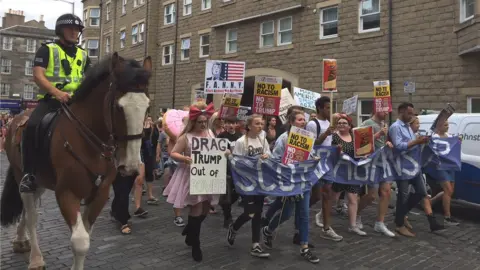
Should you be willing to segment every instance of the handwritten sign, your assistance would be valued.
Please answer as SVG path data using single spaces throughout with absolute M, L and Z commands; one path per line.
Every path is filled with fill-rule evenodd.
M 280 101 L 281 97 L 282 78 L 280 77 L 256 76 L 255 79 L 254 97 L 253 108 L 253 112 L 259 114 L 279 116 Z
M 191 142 L 191 153 L 192 163 L 190 166 L 190 195 L 215 194 L 226 194 L 226 175 L 227 159 L 225 156 L 225 152 L 228 148 L 229 143 L 228 139 L 209 138 L 201 137 L 192 137 Z
M 374 106 L 375 112 L 391 112 L 392 110 L 391 98 L 390 89 L 390 84 L 389 80 L 386 80 L 382 81 L 374 81 Z
M 449 102 L 446 107 L 440 111 L 440 112 L 434 121 L 430 129 L 435 132 L 437 129 L 443 126 L 446 120 L 455 112 L 455 109 Z
M 348 99 L 344 100 L 342 110 L 342 112 L 348 115 L 355 113 L 357 109 L 358 99 L 358 95 L 356 95 Z
M 251 116 L 251 107 L 244 106 L 240 106 L 237 115 L 237 119 L 240 121 L 246 121 L 247 118 L 250 114 Z
M 206 60 L 205 75 L 205 85 L 204 89 L 205 93 L 214 94 L 234 93 L 238 94 L 242 94 L 244 90 L 244 82 L 245 66 L 245 62 L 228 61 L 212 60 Z
M 220 119 L 224 119 L 228 117 L 237 116 L 241 101 L 242 97 L 241 95 L 229 94 L 225 94 L 224 98 L 223 99 L 222 104 L 220 108 Z
M 296 87 L 294 87 L 294 98 L 297 104 L 302 107 L 308 109 L 315 111 L 316 111 L 315 102 L 321 95 L 318 93 L 304 89 Z
M 281 96 L 279 112 L 279 118 L 284 125 L 287 121 L 287 113 L 289 108 L 297 104 L 294 99 L 290 93 L 288 88 L 285 88 L 281 90 Z
M 371 154 L 375 151 L 374 142 L 374 134 L 372 125 L 367 127 L 361 127 L 355 128 L 353 129 L 354 149 L 354 154 L 355 158 L 365 157 L 366 156 Z
M 293 163 L 297 162 L 301 162 L 307 160 L 313 147 L 314 139 L 314 134 L 304 129 L 296 127 L 291 127 L 287 141 L 287 145 L 282 159 L 282 163 L 287 165 Z
M 337 61 L 334 59 L 323 59 L 322 90 L 324 92 L 337 92 Z

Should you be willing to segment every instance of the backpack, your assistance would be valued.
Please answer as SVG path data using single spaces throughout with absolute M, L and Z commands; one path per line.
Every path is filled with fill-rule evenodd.
M 317 132 L 316 137 L 318 140 L 318 138 L 321 133 L 321 126 L 318 120 L 319 119 L 312 119 L 311 121 L 315 122 L 315 123 L 317 127 Z

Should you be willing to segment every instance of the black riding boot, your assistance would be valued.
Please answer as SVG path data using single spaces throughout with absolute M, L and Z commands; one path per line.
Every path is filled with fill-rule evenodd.
M 195 261 L 200 262 L 202 261 L 203 257 L 202 251 L 200 248 L 200 238 L 199 240 L 201 228 L 202 218 L 201 216 L 197 217 L 190 217 L 188 218 L 192 220 L 191 224 L 189 221 L 189 229 L 187 237 L 189 237 L 189 240 L 192 246 L 192 257 Z
M 182 236 L 185 236 L 185 244 L 188 246 L 192 246 L 191 236 L 190 229 L 191 225 L 193 221 L 192 221 L 194 217 L 193 217 L 189 215 L 187 223 L 182 232 Z
M 35 131 L 31 131 L 32 127 L 27 126 L 22 135 L 22 144 L 21 142 L 22 157 L 23 171 L 25 174 L 21 180 L 19 187 L 19 191 L 22 193 L 34 193 L 37 187 L 35 179 L 33 160 L 35 148 L 35 139 L 28 136 Z

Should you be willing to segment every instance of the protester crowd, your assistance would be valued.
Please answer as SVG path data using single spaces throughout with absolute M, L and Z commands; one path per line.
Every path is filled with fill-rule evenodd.
M 396 181 L 397 197 L 394 230 L 383 223 L 389 206 L 393 182 L 385 181 L 370 185 L 341 184 L 322 178 L 311 188 L 296 196 L 269 198 L 259 195 L 240 196 L 236 191 L 232 178 L 232 165 L 227 162 L 227 193 L 223 195 L 190 195 L 191 137 L 226 138 L 230 143 L 226 156 L 245 156 L 263 159 L 279 159 L 284 154 L 289 130 L 292 126 L 310 131 L 315 137 L 314 145 L 335 146 L 343 153 L 355 159 L 352 130 L 355 125 L 349 115 L 336 113 L 331 118 L 330 99 L 324 95 L 315 102 L 316 112 L 306 116 L 303 107 L 291 106 L 287 113 L 287 120 L 284 125 L 278 117 L 265 116 L 256 114 L 251 115 L 244 121 L 234 117 L 220 119 L 212 104 L 198 102 L 184 108 L 188 113 L 185 128 L 177 137 L 166 135 L 162 116 L 154 123 L 149 115 L 145 120 L 141 151 L 143 164 L 140 165 L 140 174 L 132 177 L 118 174 L 113 186 L 115 196 L 111 208 L 111 216 L 121 224 L 121 234 L 130 234 L 132 230 L 129 211 L 129 196 L 132 192 L 135 209 L 133 216 L 146 217 L 149 213 L 142 208 L 142 192 L 147 196 L 146 204 L 155 205 L 160 201 L 153 195 L 152 184 L 155 178 L 162 177 L 164 182 L 163 196 L 173 207 L 173 221 L 176 226 L 184 228 L 182 232 L 186 245 L 192 247 L 192 256 L 195 261 L 201 261 L 203 256 L 200 244 L 202 223 L 209 214 L 216 212 L 215 206 L 220 204 L 223 214 L 227 243 L 234 246 L 237 232 L 247 223 L 251 222 L 251 240 L 250 254 L 255 257 L 264 258 L 271 256 L 265 249 L 274 249 L 274 234 L 277 227 L 294 216 L 294 230 L 293 243 L 300 246 L 299 254 L 311 263 L 318 263 L 319 259 L 313 252 L 314 246 L 309 238 L 310 226 L 309 222 L 310 208 L 317 203 L 321 203 L 321 210 L 315 214 L 315 223 L 320 229 L 322 238 L 333 241 L 342 241 L 343 237 L 332 228 L 331 208 L 337 204 L 337 211 L 348 214 L 348 232 L 365 237 L 369 232 L 363 227 L 361 213 L 377 199 L 377 215 L 373 230 L 388 237 L 405 236 L 414 238 L 415 232 L 408 219 L 408 212 L 421 202 L 432 232 L 443 231 L 446 225 L 459 225 L 450 213 L 450 202 L 454 187 L 454 174 L 446 170 L 438 181 L 445 192 L 432 199 L 427 193 L 425 182 L 420 174 L 408 180 Z M 428 142 L 430 137 L 418 135 L 419 120 L 415 115 L 414 105 L 410 103 L 401 103 L 397 110 L 398 119 L 389 127 L 385 124 L 388 113 L 378 111 L 358 126 L 372 126 L 374 133 L 375 149 L 387 147 L 403 151 Z M 433 214 L 431 205 L 433 200 L 443 200 L 444 217 L 440 222 Z M 436 131 L 432 137 L 448 137 L 448 121 Z M 238 200 L 243 210 L 242 214 L 236 217 L 232 216 L 232 208 Z M 270 204 L 264 212 L 264 204 Z M 409 186 L 414 188 L 413 194 Z

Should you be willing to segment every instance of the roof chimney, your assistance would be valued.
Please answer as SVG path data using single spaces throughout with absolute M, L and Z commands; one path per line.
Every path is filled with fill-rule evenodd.
M 4 28 L 19 25 L 23 25 L 25 22 L 25 18 L 24 13 L 25 12 L 21 11 L 12 10 L 11 7 L 2 19 L 2 24 Z
M 45 21 L 44 20 L 44 15 L 40 15 L 40 17 L 39 22 Z

